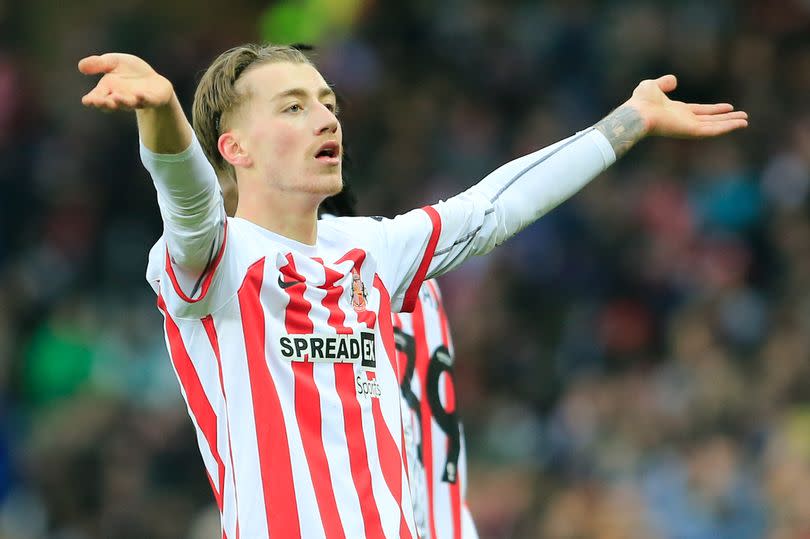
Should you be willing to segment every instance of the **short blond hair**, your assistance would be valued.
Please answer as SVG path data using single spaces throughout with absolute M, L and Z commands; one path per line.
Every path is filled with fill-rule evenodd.
M 233 166 L 225 160 L 218 150 L 218 140 L 221 133 L 227 129 L 230 113 L 243 103 L 247 96 L 236 89 L 236 82 L 250 66 L 282 62 L 313 64 L 305 54 L 295 47 L 267 44 L 246 44 L 232 48 L 219 55 L 212 63 L 201 78 L 195 93 L 192 111 L 192 122 L 194 130 L 206 155 L 219 175 L 236 180 L 236 175 Z

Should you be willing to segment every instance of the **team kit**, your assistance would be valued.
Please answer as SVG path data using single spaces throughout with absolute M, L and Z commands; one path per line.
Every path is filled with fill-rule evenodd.
M 247 44 L 222 53 L 202 76 L 195 99 L 192 129 L 169 81 L 136 56 L 116 53 L 87 57 L 78 64 L 82 73 L 103 75 L 96 87 L 82 98 L 83 104 L 104 110 L 136 110 L 142 161 L 154 182 L 164 231 L 149 253 L 146 275 L 164 318 L 164 335 L 220 515 L 222 538 L 325 539 L 476 539 L 477 535 L 466 500 L 467 475 L 464 436 L 457 412 L 453 379 L 454 349 L 439 290 L 434 280 L 473 256 L 485 255 L 581 189 L 647 135 L 702 138 L 716 136 L 747 126 L 747 115 L 728 104 L 688 104 L 666 98 L 678 82 L 672 74 L 640 82 L 626 103 L 596 124 L 561 141 L 503 164 L 460 194 L 390 219 L 346 216 L 318 221 L 318 205 L 342 190 L 342 134 L 335 94 L 307 57 L 293 47 Z M 228 214 L 219 173 L 238 185 L 238 210 Z

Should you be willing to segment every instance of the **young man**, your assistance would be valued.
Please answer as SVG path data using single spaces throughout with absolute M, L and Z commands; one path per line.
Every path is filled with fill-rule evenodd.
M 197 142 L 169 82 L 139 58 L 118 53 L 85 58 L 78 65 L 84 74 L 104 74 L 97 86 L 82 98 L 83 104 L 107 110 L 136 110 L 144 164 L 155 181 L 165 232 L 150 253 L 147 276 L 158 295 L 158 305 L 164 315 L 167 345 L 198 435 L 199 446 L 222 516 L 223 536 L 259 538 L 413 538 L 415 530 L 407 475 L 391 312 L 413 310 L 424 279 L 447 272 L 473 254 L 485 254 L 578 190 L 646 135 L 693 137 L 715 136 L 747 125 L 746 115 L 727 105 L 691 105 L 669 100 L 665 94 L 676 87 L 673 75 L 641 82 L 627 102 L 595 126 L 554 145 L 504 165 L 459 196 L 392 219 L 342 218 L 317 222 L 317 208 L 325 198 L 341 190 L 342 131 L 335 114 L 335 96 L 320 74 L 298 50 L 248 45 L 224 52 L 205 73 L 195 94 L 194 123 L 201 145 Z M 235 218 L 226 218 L 215 172 L 235 178 L 239 194 Z
M 432 279 L 425 282 L 419 291 L 413 313 L 393 313 L 393 326 L 398 357 L 397 363 L 401 391 L 404 440 L 416 529 L 421 539 L 477 539 L 478 535 L 466 499 L 467 477 L 466 445 L 456 406 L 454 375 L 455 354 L 447 317 L 438 284 Z M 321 217 L 355 216 L 354 198 L 346 188 L 340 193 L 326 199 L 320 208 Z M 226 196 L 226 207 L 230 199 Z

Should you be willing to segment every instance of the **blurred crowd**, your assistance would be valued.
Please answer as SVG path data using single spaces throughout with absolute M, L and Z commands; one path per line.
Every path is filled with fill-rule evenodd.
M 673 71 L 680 79 L 676 99 L 733 103 L 751 115 L 750 129 L 712 142 L 647 140 L 588 188 L 485 258 L 475 259 L 441 279 L 455 340 L 457 393 L 467 436 L 470 472 L 469 499 L 482 539 L 810 539 L 810 105 L 810 3 L 805 0 L 553 0 L 342 2 L 352 17 L 303 34 L 316 45 L 316 62 L 341 95 L 348 175 L 365 214 L 391 215 L 453 195 L 504 161 L 559 140 L 595 122 L 628 97 L 637 81 Z M 82 108 L 79 98 L 94 84 L 74 69 L 78 58 L 111 49 L 141 55 L 172 81 L 187 108 L 198 76 L 218 52 L 241 42 L 278 38 L 278 8 L 295 3 L 239 0 L 205 11 L 190 0 L 162 4 L 154 0 L 84 1 L 65 9 L 45 0 L 0 5 L 0 489 L 1 539 L 217 538 L 217 517 L 190 423 L 163 344 L 159 314 L 143 277 L 147 252 L 161 230 L 153 187 L 139 163 L 133 115 L 105 115 Z

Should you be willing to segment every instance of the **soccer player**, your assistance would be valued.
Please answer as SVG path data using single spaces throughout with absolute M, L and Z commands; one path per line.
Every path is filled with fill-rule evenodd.
M 455 361 L 454 350 L 446 314 L 438 285 L 432 278 L 422 285 L 412 313 L 394 313 L 393 325 L 397 352 L 402 404 L 404 438 L 416 530 L 422 539 L 477 539 L 478 535 L 466 499 L 467 476 L 466 461 L 466 447 L 462 426 L 457 413 L 453 369 Z M 325 200 L 320 208 L 322 218 L 340 216 L 355 216 L 354 198 L 346 188 L 340 193 Z
M 324 199 L 341 190 L 342 133 L 333 92 L 301 51 L 285 47 L 248 45 L 228 50 L 217 58 L 202 77 L 194 99 L 192 130 L 169 81 L 138 57 L 115 53 L 81 59 L 80 72 L 104 75 L 81 102 L 105 110 L 136 110 L 143 162 L 154 180 L 165 232 L 150 252 L 147 274 L 164 317 L 166 342 L 197 435 L 200 451 L 222 516 L 223 536 L 258 538 L 411 538 L 416 537 L 404 449 L 392 312 L 413 310 L 424 279 L 447 272 L 472 255 L 485 254 L 580 189 L 646 135 L 707 138 L 747 126 L 746 114 L 726 104 L 704 105 L 676 102 L 665 96 L 677 86 L 674 75 L 643 81 L 624 104 L 592 127 L 547 148 L 505 164 L 459 196 L 391 219 L 341 218 L 317 222 L 317 208 Z M 239 194 L 235 218 L 226 218 L 216 172 L 235 179 Z

